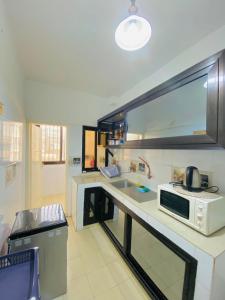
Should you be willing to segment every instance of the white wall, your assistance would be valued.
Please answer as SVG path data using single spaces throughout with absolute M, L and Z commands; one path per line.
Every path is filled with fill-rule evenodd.
M 80 163 L 80 165 L 73 165 L 70 160 L 74 157 L 80 157 L 82 160 L 82 125 L 71 125 L 67 127 L 67 151 L 69 162 L 69 164 L 67 170 L 67 199 L 71 199 L 71 195 L 72 177 L 75 176 L 80 175 L 82 171 L 82 167 Z M 67 209 L 68 207 L 68 212 L 71 212 L 71 204 L 69 200 L 67 204 L 68 204 Z
M 142 81 L 131 89 L 122 95 L 119 99 L 115 99 L 115 102 L 117 102 L 117 107 L 128 102 L 148 91 L 176 75 L 190 67 L 216 53 L 224 49 L 225 49 L 225 26 L 221 27 L 221 28 L 207 36 L 203 39 L 193 46 L 187 49 L 179 55 L 165 65 L 156 72 Z
M 225 194 L 225 150 L 161 150 L 157 149 L 153 150 L 137 149 L 134 150 L 130 149 L 126 149 L 122 150 L 114 150 L 115 156 L 119 161 L 119 163 L 122 167 L 122 171 L 127 171 L 129 166 L 130 160 L 139 161 L 138 157 L 141 156 L 147 160 L 151 168 L 153 179 L 147 180 L 145 184 L 150 184 L 155 190 L 158 184 L 167 183 L 171 181 L 172 168 L 177 167 L 184 168 L 192 165 L 198 167 L 201 171 L 205 171 L 210 172 L 210 175 L 212 175 L 212 184 L 219 186 L 221 192 Z
M 28 80 L 25 84 L 25 98 L 26 116 L 29 121 L 49 124 L 75 125 L 73 124 L 92 125 L 96 125 L 96 120 L 101 116 L 108 112 L 107 101 L 103 98 L 80 92 L 70 89 L 53 86 L 43 83 Z
M 52 195 L 65 194 L 66 190 L 65 182 L 66 174 L 66 169 L 65 164 L 57 164 L 55 165 L 43 165 L 41 174 L 42 180 L 42 195 L 43 197 Z
M 41 173 L 42 175 L 41 152 L 41 131 L 40 126 L 36 126 L 35 124 L 31 124 L 27 127 L 29 127 L 30 147 L 29 146 L 30 152 L 28 157 L 27 158 L 27 162 L 30 157 L 31 161 L 28 168 L 28 166 L 27 165 L 27 170 L 29 170 L 29 174 L 27 174 L 27 179 L 29 179 L 29 186 L 27 182 L 27 204 L 28 208 L 35 208 L 40 206 L 41 205 L 40 200 L 41 202 L 42 192 L 42 178 Z
M 118 98 L 105 99 L 68 89 L 51 86 L 47 84 L 31 81 L 26 81 L 25 88 L 26 99 L 25 100 L 27 117 L 29 121 L 41 123 L 61 124 L 68 126 L 68 152 L 69 158 L 75 156 L 81 157 L 82 147 L 81 125 L 95 125 L 97 119 L 112 110 L 109 103 L 114 102 L 119 106 L 131 100 L 156 86 L 198 62 L 219 51 L 225 48 L 225 26 L 224 26 L 178 56 L 151 76 L 147 78 Z M 200 165 L 202 170 L 213 170 L 214 174 L 214 182 L 223 187 L 223 181 L 220 176 L 221 172 L 225 177 L 225 167 L 222 167 L 225 160 L 225 150 L 195 151 L 169 150 L 140 150 L 140 153 L 135 150 L 124 151 L 120 150 L 117 155 L 123 159 L 136 158 L 137 155 L 141 154 L 145 156 L 149 161 L 157 166 L 153 169 L 156 183 L 170 180 L 169 170 L 171 165 L 180 166 L 185 166 L 191 164 Z M 73 175 L 81 174 L 81 166 L 75 167 L 70 165 L 67 171 L 67 195 L 70 200 L 70 181 Z
M 23 76 L 17 60 L 17 57 L 11 34 L 9 25 L 2 0 L 0 0 L 0 102 L 3 102 L 5 111 L 4 115 L 0 117 L 0 121 L 7 120 L 21 122 L 25 125 L 24 121 L 23 86 Z M 3 168 L 1 166 L 0 179 L 1 186 L 0 191 L 0 215 L 3 215 L 5 222 L 13 223 L 15 212 L 25 208 L 25 176 L 24 172 L 25 168 L 24 164 L 25 144 L 23 139 L 23 158 L 22 162 L 17 164 L 16 171 L 16 177 L 9 185 L 5 186 L 5 173 Z M 25 131 L 25 126 L 24 127 L 24 133 Z
M 68 168 L 66 172 L 67 184 L 67 199 L 69 200 L 71 196 L 71 178 L 75 175 L 81 174 L 81 166 L 73 166 L 70 162 L 72 157 L 82 157 L 82 125 L 95 125 L 98 118 L 109 112 L 108 103 L 105 99 L 70 89 L 53 86 L 43 83 L 27 80 L 25 83 L 25 97 L 26 115 L 28 122 L 35 122 L 45 124 L 51 124 L 67 126 L 67 144 L 68 162 L 69 160 Z M 68 212 L 70 212 L 70 202 L 68 202 Z

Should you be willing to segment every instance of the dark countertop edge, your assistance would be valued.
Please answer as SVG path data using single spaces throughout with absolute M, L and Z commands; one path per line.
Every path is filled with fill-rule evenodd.
M 9 236 L 9 240 L 14 240 L 22 238 L 26 238 L 26 237 L 41 233 L 66 226 L 68 226 L 68 222 L 66 218 L 65 217 L 65 222 L 55 224 L 45 227 L 29 230 L 22 232 L 15 233 Z

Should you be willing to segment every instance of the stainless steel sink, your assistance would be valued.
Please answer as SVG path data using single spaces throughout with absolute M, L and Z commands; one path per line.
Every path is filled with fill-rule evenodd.
M 110 183 L 115 187 L 119 189 L 127 188 L 130 187 L 135 186 L 135 184 L 127 180 L 120 180 L 118 181 Z
M 123 179 L 125 180 L 121 180 L 114 182 L 111 183 L 113 186 L 117 188 L 128 196 L 132 198 L 134 200 L 140 203 L 147 202 L 147 201 L 156 200 L 158 194 L 152 191 L 146 192 L 145 193 L 139 192 L 135 184 L 129 181 L 130 180 Z

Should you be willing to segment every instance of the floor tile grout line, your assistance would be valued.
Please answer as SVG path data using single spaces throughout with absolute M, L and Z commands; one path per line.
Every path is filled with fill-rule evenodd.
M 113 244 L 107 243 L 107 247 L 108 247 L 112 249 L 114 254 L 112 254 L 116 256 L 109 261 L 107 261 L 102 252 L 98 242 L 96 242 L 96 238 L 98 238 L 98 241 L 102 238 L 104 239 L 104 235 L 103 237 L 104 232 L 101 233 L 100 227 L 94 226 L 96 227 L 90 227 L 84 231 L 88 232 L 89 231 L 93 239 L 94 243 L 95 246 L 96 244 L 96 250 L 98 250 L 98 253 L 103 263 L 104 264 L 97 269 L 104 269 L 104 268 L 108 271 L 110 275 L 113 280 L 114 284 L 113 286 L 104 290 L 104 293 L 106 293 L 114 288 L 119 288 L 120 291 L 120 286 L 124 283 L 128 281 L 132 281 L 135 279 L 131 276 L 134 275 L 127 265 L 122 266 L 123 271 L 121 271 L 127 273 L 127 278 L 122 279 L 119 283 L 115 281 L 115 280 L 112 275 L 110 269 L 110 265 L 118 263 L 123 263 L 121 256 L 120 256 Z M 69 233 L 70 247 L 76 246 L 77 245 L 73 244 L 73 240 L 75 237 L 77 233 L 73 228 L 73 224 L 69 224 Z M 93 300 L 97 299 L 98 297 L 93 294 L 91 284 L 89 279 L 89 275 L 95 272 L 89 272 L 85 271 L 82 275 L 80 273 L 80 276 L 84 276 L 87 280 L 91 294 L 93 298 Z M 81 259 L 85 256 L 82 253 L 80 254 L 78 249 L 79 256 L 78 254 L 76 257 L 71 256 L 70 259 L 68 255 L 68 264 L 72 261 L 73 261 L 77 259 Z M 140 284 L 135 282 L 137 285 L 137 289 L 141 288 L 142 292 L 143 288 Z M 96 235 L 100 234 L 100 237 L 94 235 L 96 234 Z M 96 230 L 95 234 L 92 232 Z M 82 236 L 82 232 L 79 232 L 81 235 Z M 124 299 L 125 300 L 124 296 L 121 294 Z M 106 242 L 107 240 L 108 239 L 105 239 Z M 85 236 L 84 239 L 85 241 Z

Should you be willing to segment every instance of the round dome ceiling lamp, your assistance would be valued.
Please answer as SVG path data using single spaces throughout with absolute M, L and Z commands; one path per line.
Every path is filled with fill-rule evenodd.
M 139 16 L 137 16 L 138 9 L 136 5 L 135 4 L 136 0 L 131 0 L 131 5 L 128 11 L 129 11 L 129 17 L 128 17 L 121 22 L 118 26 L 115 33 L 115 40 L 118 46 L 124 50 L 129 51 L 134 51 L 143 48 L 149 41 L 151 37 L 152 32 L 150 23 L 144 18 Z

